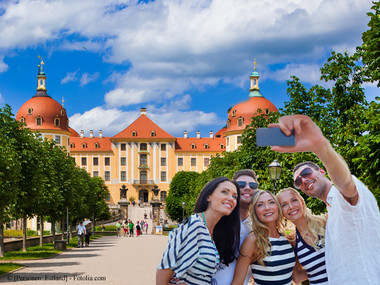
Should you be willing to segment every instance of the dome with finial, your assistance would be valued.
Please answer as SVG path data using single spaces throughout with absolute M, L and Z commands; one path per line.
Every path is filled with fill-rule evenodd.
M 260 92 L 259 85 L 259 79 L 260 75 L 256 70 L 256 59 L 254 62 L 254 70 L 250 76 L 251 86 L 249 90 L 249 99 L 232 107 L 228 112 L 228 116 L 226 133 L 233 131 L 243 131 L 247 125 L 251 124 L 251 118 L 257 113 L 259 109 L 263 112 L 267 114 L 270 112 L 278 112 L 278 110 L 274 104 L 263 96 Z
M 30 99 L 23 104 L 17 112 L 16 119 L 22 122 L 26 123 L 27 127 L 33 130 L 41 131 L 42 130 L 49 130 L 69 132 L 69 123 L 65 108 L 55 100 L 48 95 L 46 91 L 46 76 L 43 70 L 43 61 L 41 58 L 41 65 L 38 66 L 39 68 L 37 77 L 38 81 L 36 94 Z

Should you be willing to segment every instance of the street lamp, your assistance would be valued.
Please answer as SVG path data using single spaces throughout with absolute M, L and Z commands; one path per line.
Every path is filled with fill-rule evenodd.
M 282 168 L 278 161 L 276 160 L 274 160 L 268 167 L 269 172 L 269 176 L 272 181 L 274 181 L 274 194 L 276 195 L 277 190 L 276 185 L 276 181 L 279 180 L 281 174 L 281 170 Z
M 185 202 L 182 202 L 182 224 L 184 221 L 184 211 L 186 204 Z
M 154 194 L 154 198 L 152 199 L 157 200 L 158 200 L 158 197 L 157 197 L 160 190 L 157 185 L 154 185 L 154 188 L 152 190 Z

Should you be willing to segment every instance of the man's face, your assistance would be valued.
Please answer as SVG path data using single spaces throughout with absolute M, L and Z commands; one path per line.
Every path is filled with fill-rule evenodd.
M 253 197 L 254 192 L 258 189 L 257 188 L 255 189 L 250 188 L 250 183 L 257 183 L 256 179 L 255 181 L 251 176 L 246 175 L 242 175 L 237 178 L 236 181 L 239 185 L 240 195 L 240 204 L 243 205 L 247 205 L 251 204 Z M 242 185 L 245 184 L 244 187 L 240 187 L 240 185 Z
M 295 186 L 299 185 L 299 189 L 309 196 L 321 199 L 324 195 L 326 190 L 326 182 L 327 178 L 323 175 L 325 174 L 322 169 L 316 170 L 310 166 L 304 165 L 298 169 L 293 175 L 293 178 L 295 182 Z

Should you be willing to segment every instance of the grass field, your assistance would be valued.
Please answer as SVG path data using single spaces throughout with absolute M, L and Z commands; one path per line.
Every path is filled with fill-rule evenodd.
M 2 275 L 9 272 L 21 267 L 23 267 L 24 266 L 20 264 L 10 263 L 0 263 L 0 275 Z

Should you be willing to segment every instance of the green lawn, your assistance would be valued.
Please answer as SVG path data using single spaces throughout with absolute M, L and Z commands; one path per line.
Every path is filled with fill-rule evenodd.
M 14 270 L 18 268 L 23 267 L 24 265 L 12 263 L 0 263 L 0 276 L 4 274 Z

